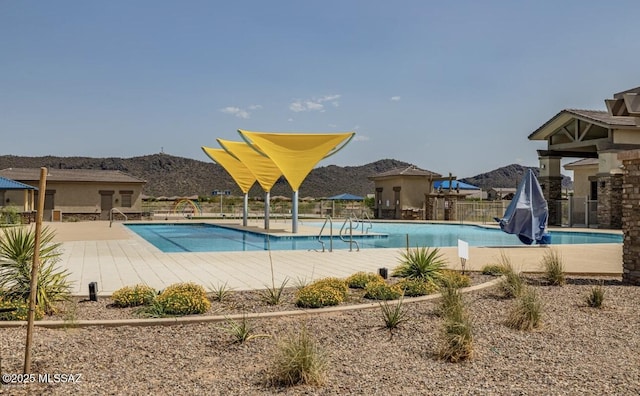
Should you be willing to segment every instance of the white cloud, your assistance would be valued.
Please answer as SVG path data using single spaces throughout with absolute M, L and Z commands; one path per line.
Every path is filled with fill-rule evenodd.
M 401 97 L 399 96 L 393 96 L 389 99 L 392 101 L 400 101 Z
M 293 122 L 295 120 L 293 118 L 289 118 L 287 121 L 289 122 Z
M 323 103 L 329 102 L 335 107 L 339 107 L 339 103 L 337 100 L 342 96 L 338 94 L 333 95 L 326 95 L 318 98 L 304 99 L 297 99 L 289 105 L 289 109 L 294 112 L 311 111 L 325 112 L 326 111 Z
M 219 110 L 225 114 L 229 114 L 239 118 L 246 119 L 250 118 L 250 112 L 244 109 L 237 107 L 233 106 L 229 106 Z M 260 109 L 263 107 L 261 105 L 253 104 L 248 107 L 249 110 L 255 110 Z

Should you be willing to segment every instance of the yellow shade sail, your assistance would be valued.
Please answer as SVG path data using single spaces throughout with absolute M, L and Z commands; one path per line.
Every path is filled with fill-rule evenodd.
M 273 133 L 238 130 L 243 139 L 257 152 L 267 156 L 275 163 L 287 180 L 294 191 L 298 191 L 301 184 L 309 173 L 319 161 L 337 152 L 345 146 L 355 134 L 354 132 L 327 134 L 293 133 Z
M 269 158 L 262 155 L 243 142 L 239 142 L 217 139 L 218 142 L 226 152 L 241 162 L 249 169 L 265 192 L 269 192 L 278 179 L 282 176 L 282 173 L 276 164 Z
M 250 170 L 240 161 L 231 155 L 223 149 L 217 149 L 201 146 L 202 150 L 215 162 L 224 168 L 234 180 L 240 188 L 243 193 L 247 194 L 252 186 L 256 182 L 256 178 Z

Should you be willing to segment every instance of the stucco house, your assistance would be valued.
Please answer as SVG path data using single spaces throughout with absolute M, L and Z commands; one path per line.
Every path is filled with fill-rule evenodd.
M 431 219 L 433 205 L 439 197 L 457 197 L 455 190 L 436 193 L 433 187 L 434 182 L 439 181 L 456 179 L 452 176 L 444 177 L 440 174 L 412 166 L 404 168 L 398 168 L 367 177 L 375 183 L 375 200 L 374 215 L 376 219 Z M 447 201 L 446 208 L 456 206 Z
M 596 202 L 594 211 L 599 228 L 622 228 L 622 181 L 623 175 L 622 164 L 617 155 L 627 150 L 640 149 L 640 87 L 614 94 L 612 99 L 605 99 L 607 111 L 570 109 L 562 110 L 529 135 L 530 140 L 547 141 L 547 148 L 538 152 L 540 164 L 540 174 L 538 178 L 549 206 L 549 225 L 561 225 L 561 208 L 559 204 L 562 200 L 560 164 L 564 158 L 591 159 L 590 165 L 582 164 L 575 181 L 579 186 L 574 188 L 574 198 L 588 199 L 593 197 Z
M 142 214 L 142 189 L 146 181 L 119 171 L 111 170 L 65 169 L 48 169 L 44 206 L 43 219 L 47 221 L 59 221 L 72 218 L 80 220 L 108 220 L 112 209 L 122 212 L 130 219 L 140 218 Z M 0 171 L 0 176 L 9 179 L 37 188 L 39 184 L 40 168 L 7 168 Z M 36 208 L 39 191 L 33 190 L 32 195 L 26 195 L 23 191 L 11 190 L 4 191 L 1 206 L 13 205 L 21 208 L 26 207 Z

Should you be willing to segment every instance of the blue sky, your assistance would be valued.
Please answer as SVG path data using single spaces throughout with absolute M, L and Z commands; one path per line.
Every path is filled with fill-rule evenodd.
M 637 39 L 640 1 L 568 1 L 294 1 L 16 1 L 0 0 L 0 154 L 108 157 L 131 157 L 161 152 L 209 162 L 199 146 L 216 146 L 216 138 L 239 140 L 237 129 L 290 132 L 325 132 L 356 131 L 356 138 L 340 153 L 318 164 L 356 166 L 391 157 L 444 174 L 451 172 L 462 178 L 510 164 L 537 165 L 536 150 L 544 146 L 526 139 L 530 133 L 564 108 L 604 109 L 604 100 L 614 93 L 640 85 L 640 43 Z

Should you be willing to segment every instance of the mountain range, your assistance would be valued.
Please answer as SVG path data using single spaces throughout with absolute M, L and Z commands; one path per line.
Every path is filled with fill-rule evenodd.
M 158 153 L 150 155 L 127 158 L 58 157 L 54 156 L 31 157 L 7 155 L 0 155 L 0 169 L 11 168 L 26 168 L 91 169 L 118 170 L 147 181 L 143 192 L 150 196 L 209 196 L 215 190 L 230 190 L 232 195 L 241 195 L 241 192 L 233 180 L 221 166 L 215 163 Z M 367 177 L 398 168 L 406 168 L 413 164 L 393 159 L 384 159 L 360 166 L 345 166 L 329 165 L 313 169 L 300 187 L 299 197 L 325 197 L 345 193 L 365 196 L 374 192 L 374 184 Z M 485 173 L 459 180 L 481 187 L 486 190 L 493 187 L 516 187 L 527 168 L 513 164 Z M 271 195 L 291 196 L 292 191 L 287 182 L 282 177 L 271 190 Z M 250 196 L 262 196 L 262 189 L 256 184 L 250 191 Z M 562 186 L 570 187 L 571 180 L 566 176 Z M 532 168 L 538 174 L 538 168 Z

